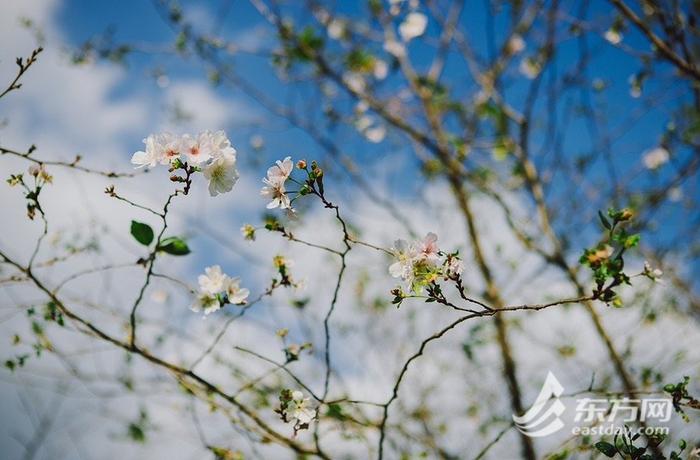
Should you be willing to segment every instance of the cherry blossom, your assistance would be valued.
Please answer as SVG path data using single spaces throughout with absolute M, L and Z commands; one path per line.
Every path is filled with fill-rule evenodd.
M 316 410 L 309 408 L 309 398 L 305 398 L 302 392 L 297 390 L 297 391 L 292 392 L 292 397 L 290 414 L 293 419 L 295 419 L 297 425 L 307 425 L 316 417 Z
M 653 170 L 657 169 L 661 166 L 669 161 L 670 155 L 667 149 L 663 147 L 658 147 L 645 152 L 642 160 L 644 165 L 647 169 Z
M 460 276 L 464 268 L 463 264 L 456 253 L 445 253 L 440 250 L 437 244 L 438 236 L 434 233 L 430 232 L 422 239 L 410 242 L 400 239 L 396 241 L 391 249 L 397 261 L 389 266 L 389 274 L 395 278 L 400 278 L 405 281 L 409 290 L 415 293 L 421 292 L 423 288 L 442 279 L 454 279 Z
M 182 145 L 181 138 L 171 133 L 167 132 L 157 135 L 156 136 L 156 143 L 158 144 L 159 154 L 159 162 L 162 164 L 170 164 L 172 161 L 181 157 Z
M 286 156 L 284 160 L 278 160 L 275 165 L 268 169 L 267 174 L 267 178 L 272 181 L 284 183 L 290 176 L 294 166 L 290 156 Z
M 199 276 L 198 279 L 199 286 L 202 292 L 215 295 L 223 290 L 227 277 L 222 271 L 220 265 L 216 265 L 205 268 L 205 274 Z
M 236 149 L 232 147 L 230 141 L 223 130 L 219 130 L 213 133 L 206 131 L 199 136 L 204 144 L 211 157 L 215 159 L 224 156 L 233 156 L 235 160 L 236 153 Z
M 287 156 L 284 160 L 278 160 L 275 165 L 268 169 L 266 178 L 262 178 L 265 185 L 261 190 L 261 195 L 271 200 L 266 207 L 269 209 L 277 208 L 286 209 L 291 209 L 291 202 L 284 185 L 286 181 L 289 177 L 294 167 L 291 157 Z
M 401 239 L 395 241 L 392 251 L 393 251 L 398 261 L 389 266 L 389 272 L 393 278 L 400 278 L 406 281 L 411 281 L 413 277 L 413 265 L 418 256 L 418 253 L 414 245 L 410 244 L 405 240 Z
M 427 16 L 418 12 L 412 12 L 406 16 L 406 17 L 399 27 L 399 33 L 404 41 L 407 42 L 422 35 L 425 31 L 427 26 L 428 20 Z
M 622 34 L 618 31 L 614 29 L 609 29 L 609 30 L 605 32 L 604 36 L 605 40 L 614 45 L 616 45 L 620 43 L 622 39 Z
M 508 51 L 512 54 L 517 54 L 525 49 L 526 45 L 522 37 L 518 34 L 514 34 L 508 41 Z
M 464 269 L 464 264 L 462 260 L 456 257 L 450 257 L 447 263 L 446 270 L 447 268 L 447 275 L 450 277 L 458 276 L 461 275 Z
M 227 303 L 239 305 L 245 304 L 250 292 L 247 288 L 242 288 L 240 278 L 236 277 L 231 277 L 224 273 L 219 265 L 214 265 L 205 269 L 205 274 L 198 276 L 199 291 L 196 295 L 191 308 L 194 312 L 204 311 L 205 315 L 217 310 Z
M 144 151 L 138 151 L 134 153 L 131 159 L 131 163 L 135 165 L 137 169 L 148 166 L 149 167 L 155 167 L 160 161 L 162 157 L 162 148 L 157 138 L 157 135 L 152 134 L 143 140 L 146 147 Z
M 541 71 L 541 64 L 535 59 L 531 57 L 522 60 L 519 66 L 519 70 L 525 77 L 529 79 L 533 79 L 537 77 Z
M 429 232 L 419 245 L 420 257 L 432 263 L 436 263 L 440 257 L 438 255 L 439 249 L 437 245 L 437 241 L 438 237 L 435 233 Z
M 205 315 L 209 314 L 220 309 L 221 308 L 221 304 L 218 298 L 215 296 L 205 292 L 201 292 L 196 296 L 194 301 L 190 308 L 194 312 L 198 312 L 203 311 Z
M 236 159 L 234 155 L 229 153 L 225 153 L 213 159 L 209 164 L 204 167 L 203 172 L 204 177 L 209 180 L 209 184 L 208 189 L 211 196 L 216 196 L 221 193 L 225 193 L 230 191 L 238 180 L 239 176 L 236 166 Z
M 151 134 L 143 141 L 146 146 L 145 150 L 134 153 L 130 161 L 137 167 L 155 167 L 158 163 L 171 166 L 175 169 L 185 169 L 195 166 L 199 167 L 189 171 L 187 177 L 194 172 L 201 171 L 209 182 L 208 187 L 210 195 L 213 196 L 230 191 L 237 181 L 239 174 L 236 168 L 236 153 L 224 131 L 220 130 L 213 133 L 207 130 L 194 136 L 187 134 L 179 136 L 167 132 L 159 134 Z
M 209 134 L 205 132 L 196 136 L 192 136 L 188 134 L 182 135 L 181 144 L 182 150 L 187 160 L 190 164 L 197 165 L 206 162 L 211 157 L 210 150 Z
M 244 304 L 250 292 L 248 289 L 240 287 L 240 279 L 237 277 L 232 277 L 234 278 L 227 277 L 224 282 L 223 290 L 226 293 L 228 302 L 234 304 Z

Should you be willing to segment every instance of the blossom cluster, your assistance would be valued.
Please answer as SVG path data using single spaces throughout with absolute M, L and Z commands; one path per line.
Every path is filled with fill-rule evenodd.
M 249 295 L 249 290 L 245 288 L 240 288 L 240 279 L 237 277 L 231 277 L 223 273 L 220 265 L 214 265 L 205 269 L 205 273 L 198 277 L 199 290 L 191 307 L 192 311 L 198 312 L 202 311 L 207 315 L 218 310 L 227 303 L 236 304 L 241 305 L 245 303 Z
M 154 167 L 159 164 L 168 165 L 172 168 L 176 169 L 189 166 L 195 171 L 202 171 L 205 177 L 209 182 L 209 193 L 213 196 L 230 191 L 237 181 L 239 176 L 236 166 L 236 151 L 232 146 L 224 131 L 211 132 L 207 130 L 196 135 L 185 134 L 180 136 L 169 133 L 152 134 L 143 140 L 146 150 L 135 152 L 130 160 L 137 168 L 146 167 Z
M 266 207 L 269 209 L 279 208 L 282 209 L 291 209 L 291 202 L 286 190 L 285 185 L 291 174 L 294 166 L 291 157 L 287 156 L 284 160 L 279 160 L 271 167 L 267 171 L 267 176 L 262 180 L 265 185 L 261 190 L 261 195 L 271 200 Z
M 323 199 L 323 171 L 314 160 L 309 166 L 305 160 L 299 160 L 296 164 L 296 168 L 307 176 L 304 179 L 291 177 L 293 171 L 295 166 L 290 156 L 288 156 L 282 160 L 279 160 L 271 167 L 267 171 L 266 177 L 262 179 L 264 186 L 260 192 L 261 196 L 268 198 L 270 201 L 267 206 L 268 210 L 276 208 L 284 209 L 293 214 L 292 202 L 301 196 L 315 194 Z M 299 189 L 295 191 L 289 191 L 285 188 L 288 180 L 299 186 Z M 253 239 L 252 236 L 249 238 L 250 233 L 242 229 L 244 235 L 249 239 Z M 290 198 L 291 193 L 297 194 L 294 198 Z
M 400 278 L 405 281 L 408 289 L 415 293 L 420 293 L 423 287 L 435 282 L 441 278 L 448 279 L 457 279 L 463 271 L 463 263 L 456 253 L 446 253 L 440 250 L 437 244 L 438 236 L 434 233 L 428 233 L 423 239 L 410 242 L 402 239 L 396 240 L 392 249 L 394 256 L 397 260 L 389 268 L 389 273 L 396 278 Z
M 294 422 L 294 434 L 296 435 L 298 431 L 308 428 L 310 423 L 316 416 L 316 410 L 311 408 L 309 402 L 309 398 L 304 398 L 302 391 L 292 391 L 288 389 L 281 390 L 279 398 L 280 404 L 276 411 L 285 423 Z

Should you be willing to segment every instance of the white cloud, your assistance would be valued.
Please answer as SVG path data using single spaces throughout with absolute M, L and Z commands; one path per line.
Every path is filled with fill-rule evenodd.
M 177 101 L 194 117 L 183 126 L 170 127 L 191 131 L 221 128 L 250 118 L 252 112 L 218 95 L 206 82 L 176 81 L 162 94 L 136 87 L 115 97 L 115 89 L 133 81 L 118 67 L 103 65 L 76 68 L 66 64 L 55 44 L 64 40 L 52 18 L 57 2 L 9 2 L 9 11 L 0 18 L 0 43 L 19 43 L 18 50 L 3 46 L 0 75 L 12 74 L 14 54 L 28 54 L 27 32 L 20 30 L 12 17 L 22 13 L 43 23 L 51 45 L 28 75 L 23 89 L 0 101 L 0 108 L 12 116 L 10 126 L 0 131 L 0 143 L 19 147 L 37 141 L 40 158 L 68 157 L 81 152 L 93 166 L 126 170 L 131 152 L 148 132 L 169 126 L 161 107 Z M 281 361 L 281 344 L 273 334 L 279 327 L 290 327 L 290 341 L 313 341 L 317 354 L 294 365 L 316 391 L 322 385 L 323 317 L 328 309 L 337 267 L 332 255 L 261 232 L 258 242 L 244 243 L 237 228 L 263 210 L 259 177 L 244 175 L 231 194 L 210 199 L 199 180 L 190 196 L 173 202 L 172 234 L 194 234 L 192 255 L 184 259 L 166 258 L 157 268 L 194 285 L 194 273 L 215 262 L 258 292 L 271 278 L 270 257 L 282 251 L 297 262 L 293 275 L 308 280 L 307 293 L 314 294 L 303 316 L 289 304 L 289 291 L 261 303 L 232 327 L 219 350 L 254 376 L 268 366 L 232 351 L 231 345 L 244 346 Z M 108 351 L 78 334 L 51 331 L 57 347 L 75 356 L 97 381 L 71 381 L 70 394 L 60 412 L 62 418 L 39 454 L 48 459 L 53 452 L 78 452 L 82 445 L 90 458 L 95 452 L 120 458 L 135 457 L 202 455 L 182 400 L 161 387 L 173 388 L 171 378 L 138 361 L 133 374 L 144 379 L 143 393 L 124 398 L 101 398 L 102 392 L 124 392 L 112 382 L 114 375 L 129 375 L 121 352 Z M 334 366 L 340 376 L 332 388 L 345 388 L 350 396 L 380 402 L 386 400 L 403 361 L 416 350 L 419 342 L 455 317 L 454 313 L 417 301 L 369 313 L 367 304 L 375 297 L 386 300 L 394 281 L 388 277 L 386 255 L 359 246 L 348 255 L 349 269 L 332 322 Z M 508 418 L 509 406 L 502 396 L 499 355 L 491 345 L 478 350 L 481 368 L 464 359 L 462 348 L 472 326 L 488 322 L 475 320 L 428 347 L 427 354 L 411 366 L 401 393 L 407 411 L 427 400 L 448 426 L 443 439 L 453 452 L 472 451 L 486 442 L 478 427 L 492 413 Z M 72 268 L 98 266 L 108 261 L 134 261 L 143 251 L 128 235 L 128 220 L 136 219 L 158 224 L 157 218 L 109 198 L 101 190 L 114 181 L 119 192 L 149 206 L 160 207 L 171 186 L 164 169 L 132 180 L 116 181 L 51 168 L 56 183 L 46 188 L 46 207 L 56 228 L 90 233 L 105 225 L 104 256 L 81 256 Z M 552 345 L 575 344 L 580 353 L 569 361 L 556 361 L 558 377 L 573 391 L 586 385 L 591 373 L 611 374 L 606 355 L 585 314 L 579 307 L 511 316 L 521 321 L 511 330 L 526 401 L 531 401 L 546 367 L 553 365 Z M 487 201 L 476 200 L 476 215 L 487 216 L 478 223 L 499 283 L 507 288 L 509 303 L 543 301 L 543 296 L 571 294 L 555 273 L 545 269 L 509 235 L 502 218 Z M 163 305 L 147 299 L 140 311 L 143 337 L 165 358 L 187 363 L 203 349 L 222 325 L 223 314 L 215 314 L 204 320 L 186 310 L 190 300 L 182 288 L 159 279 L 152 289 L 167 289 L 172 295 Z M 0 411 L 13 416 L 2 421 L 16 431 L 0 438 L 10 457 L 22 455 L 20 444 L 8 437 L 17 434 L 25 439 L 32 433 L 32 423 L 48 408 L 56 375 L 66 375 L 59 361 L 48 357 L 30 363 L 26 371 L 3 375 Z M 63 295 L 87 298 L 103 308 L 76 304 L 76 308 L 116 335 L 125 336 L 123 324 L 143 273 L 134 268 L 85 277 L 70 284 Z M 420 232 L 437 231 L 442 247 L 469 253 L 463 221 L 443 186 L 426 186 L 418 200 L 397 199 L 395 203 Z M 385 246 L 408 233 L 371 200 L 337 192 L 329 182 L 325 187 L 367 241 Z M 0 245 L 26 257 L 39 227 L 26 219 L 18 190 L 2 185 L 0 195 L 6 224 L 0 237 Z M 335 247 L 340 245 L 339 229 L 330 211 L 316 207 L 304 215 L 295 236 Z M 143 448 L 123 441 L 126 422 L 135 417 L 140 404 L 147 404 L 162 433 Z M 628 344 L 636 352 L 647 350 L 647 344 L 636 341 L 632 331 L 639 330 L 637 310 L 604 310 L 606 321 L 622 346 Z M 696 327 L 672 316 L 649 329 L 654 340 L 666 341 L 681 329 L 688 344 L 699 341 Z M 231 428 L 221 415 L 201 413 L 211 439 L 231 444 Z M 204 238 L 198 227 L 205 222 L 244 256 L 229 254 Z M 2 338 L 16 331 L 30 338 L 23 312 L 1 322 Z M 200 372 L 232 388 L 228 369 L 205 360 Z M 12 307 L 17 299 L 37 298 L 20 287 L 2 287 L 3 307 Z M 646 363 L 675 375 L 680 365 L 661 356 L 647 356 Z M 38 273 L 51 284 L 67 276 L 62 265 Z M 481 284 L 475 268 L 467 265 L 470 290 L 477 297 Z M 27 166 L 20 161 L 2 157 L 3 171 L 19 171 Z M 512 432 L 499 447 L 504 459 L 517 442 Z M 17 400 L 19 396 L 31 398 L 37 412 L 35 417 Z M 482 412 L 471 418 L 464 416 L 469 403 L 480 403 Z M 169 329 L 164 347 L 154 344 L 165 323 Z M 371 282 L 360 296 L 359 287 L 364 276 Z M 399 404 L 392 407 L 392 421 L 403 411 Z M 700 362 L 692 349 L 685 362 Z M 385 183 L 382 168 L 378 167 L 376 182 Z M 172 339 L 176 330 L 183 341 Z

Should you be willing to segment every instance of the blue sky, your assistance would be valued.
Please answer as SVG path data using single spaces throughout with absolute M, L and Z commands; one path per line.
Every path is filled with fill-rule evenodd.
M 0 144 L 19 147 L 36 141 L 41 157 L 69 159 L 81 152 L 87 164 L 126 171 L 133 151 L 142 149 L 141 138 L 166 127 L 180 132 L 225 128 L 238 150 L 242 177 L 232 193 L 214 199 L 198 184 L 186 202 L 175 203 L 172 231 L 191 237 L 194 254 L 182 260 L 168 259 L 166 267 L 193 284 L 203 267 L 217 262 L 258 293 L 271 276 L 269 258 L 278 251 L 292 254 L 300 277 L 309 276 L 312 292 L 319 293 L 316 306 L 326 309 L 331 271 L 313 270 L 329 261 L 267 235 L 251 246 L 241 239 L 238 229 L 245 222 L 258 222 L 266 202 L 258 194 L 261 178 L 270 162 L 291 154 L 295 158 L 324 157 L 322 149 L 305 134 L 270 114 L 241 92 L 224 85 L 213 87 L 207 81 L 207 69 L 193 57 L 137 52 L 128 58 L 125 66 L 99 62 L 76 67 L 67 63 L 71 50 L 113 26 L 115 42 L 130 42 L 154 50 L 171 48 L 175 35 L 149 1 L 65 1 L 9 2 L 8 14 L 0 15 L 0 75 L 11 75 L 14 56 L 27 54 L 34 45 L 31 33 L 19 27 L 16 16 L 32 16 L 47 34 L 47 51 L 26 78 L 26 87 L 0 102 L 0 119 L 8 117 L 9 125 L 0 129 Z M 437 231 L 441 244 L 454 249 L 467 249 L 462 219 L 453 210 L 443 183 L 428 182 L 418 171 L 418 162 L 406 138 L 391 132 L 382 144 L 367 143 L 352 127 L 342 127 L 328 133 L 365 169 L 366 177 L 395 202 L 420 232 Z M 60 230 L 89 233 L 104 223 L 111 227 L 105 234 L 107 254 L 117 260 L 138 256 L 140 248 L 127 235 L 131 218 L 148 221 L 149 217 L 102 195 L 105 181 L 56 170 L 56 186 L 46 200 Z M 558 277 L 540 268 L 538 258 L 525 256 L 490 203 L 477 200 L 480 222 L 488 236 L 488 258 L 499 262 L 498 275 L 511 301 L 542 300 L 542 293 L 569 295 Z M 643 190 L 668 178 L 674 170 L 671 164 L 655 174 L 644 169 L 640 160 L 642 152 L 658 145 L 660 132 L 679 103 L 689 95 L 681 83 L 671 88 L 661 86 L 667 78 L 651 78 L 644 91 L 671 97 L 638 119 L 631 129 L 613 145 L 615 167 L 621 177 Z M 600 38 L 610 23 L 608 5 L 595 1 L 591 16 L 598 27 L 588 39 L 593 61 L 588 71 L 588 78 L 603 78 L 610 86 L 602 93 L 590 98 L 607 112 L 602 128 L 613 128 L 640 103 L 629 95 L 628 77 L 639 69 L 637 61 Z M 334 162 L 328 162 L 332 200 L 338 200 L 354 223 L 366 230 L 366 238 L 388 247 L 395 237 L 407 237 L 387 213 L 358 192 Z M 589 186 L 596 193 L 586 209 L 567 209 L 571 177 L 559 173 L 552 185 L 552 196 L 561 204 L 560 226 L 572 225 L 571 236 L 584 235 L 584 241 L 573 241 L 572 256 L 598 236 L 597 210 L 610 204 L 604 183 L 607 168 L 600 162 L 591 169 Z M 338 357 L 350 379 L 369 376 L 372 385 L 387 383 L 386 364 L 370 343 L 354 343 L 354 331 L 382 327 L 382 320 L 359 325 L 350 281 L 337 323 L 351 325 L 347 347 L 340 348 Z M 274 338 L 264 341 L 277 328 L 291 324 L 294 336 L 308 338 L 298 323 L 297 312 L 284 310 L 297 292 L 273 299 L 243 328 L 234 340 L 275 348 Z M 226 38 L 247 46 L 275 46 L 264 34 L 272 32 L 247 1 L 234 1 L 219 31 Z M 316 103 L 308 86 L 300 93 L 279 83 L 266 59 L 240 54 L 235 68 L 274 100 Z M 24 218 L 25 211 L 14 190 L 0 188 L 0 199 L 13 226 L 0 233 L 0 243 L 21 252 L 38 229 Z M 160 206 L 171 185 L 162 169 L 132 181 L 116 181 L 117 189 L 154 207 Z M 697 211 L 683 209 L 681 203 L 669 203 L 656 219 L 667 227 L 656 233 L 644 232 L 644 239 L 672 240 L 697 226 Z M 546 338 L 553 344 L 564 336 L 592 342 L 587 319 L 565 310 L 563 317 L 545 317 L 535 328 L 552 334 Z M 204 323 L 187 310 L 189 300 L 181 291 L 173 294 L 174 301 L 166 308 L 148 304 L 154 314 L 171 319 L 177 325 L 210 332 L 216 319 Z M 309 210 L 311 225 L 300 225 L 299 234 L 324 244 L 339 245 L 337 229 L 324 210 Z M 352 260 L 353 269 L 365 269 L 378 282 L 369 294 L 386 297 L 393 280 L 387 280 L 385 257 L 362 253 Z M 461 17 L 475 47 L 480 52 L 486 47 L 486 26 L 482 1 L 470 6 Z M 587 127 L 580 121 L 573 121 L 560 150 L 565 160 L 592 150 Z M 223 2 L 182 2 L 185 13 L 196 27 L 209 32 Z M 445 76 L 457 94 L 473 96 L 475 88 L 455 57 L 450 58 Z M 588 367 L 605 366 L 604 351 L 566 365 L 570 384 L 587 379 Z M 572 70 L 580 43 L 575 40 L 562 44 L 555 66 L 559 74 Z M 97 300 L 102 288 L 114 297 L 115 305 L 133 300 L 119 283 L 102 280 L 83 289 L 92 289 Z M 514 64 L 505 80 L 506 92 L 517 105 L 524 98 L 525 83 Z M 414 42 L 411 53 L 417 67 L 424 68 L 432 57 L 429 47 Z M 609 322 L 622 334 L 637 330 L 638 318 L 631 315 Z M 421 336 L 443 316 L 434 315 L 401 333 Z M 532 353 L 533 367 L 523 372 L 536 382 L 546 354 Z M 646 43 L 633 31 L 625 31 L 624 45 L 645 50 Z M 172 123 L 169 108 L 179 104 L 192 118 L 183 122 Z M 337 2 L 343 14 L 354 15 L 362 2 Z M 252 135 L 263 135 L 266 147 L 259 153 L 249 145 Z M 580 93 L 567 93 L 556 113 L 563 114 L 562 105 L 579 103 Z M 152 72 L 157 68 L 167 71 L 168 83 L 159 85 Z M 537 106 L 537 123 L 546 123 L 548 106 Z M 698 198 L 697 182 L 683 187 L 686 196 Z M 352 111 L 354 104 L 341 97 L 338 106 L 345 114 Z M 291 16 L 301 24 L 310 19 L 302 9 Z M 389 315 L 426 312 L 409 306 L 399 313 L 390 309 Z M 688 153 L 675 151 L 672 164 L 681 164 Z M 509 262 L 517 261 L 529 272 L 514 273 Z M 388 93 L 400 79 L 390 76 L 384 84 Z M 535 161 L 544 168 L 553 158 L 535 156 Z M 490 163 L 490 152 L 478 152 L 478 161 Z M 216 239 L 200 228 L 204 222 L 215 231 Z M 27 165 L 9 160 L 5 164 L 13 170 Z M 556 334 L 551 321 L 560 321 L 563 332 Z M 521 337 L 519 351 L 533 345 Z M 547 138 L 541 134 L 532 139 L 535 146 Z M 658 69 L 668 77 L 671 68 L 664 65 Z M 683 324 L 690 340 L 693 324 Z M 46 277 L 61 278 L 60 269 Z M 474 275 L 470 281 L 478 287 L 481 281 Z M 529 202 L 519 202 L 527 215 Z M 391 353 L 405 351 L 400 343 Z M 660 332 L 654 340 L 671 337 Z M 509 169 L 503 164 L 491 162 L 503 170 Z
M 228 85 L 212 86 L 205 83 L 210 69 L 193 55 L 184 57 L 158 51 L 171 49 L 176 35 L 163 19 L 154 2 L 134 1 L 100 3 L 74 0 L 57 3 L 51 18 L 63 42 L 48 45 L 67 52 L 110 29 L 115 43 L 128 43 L 153 52 L 136 52 L 130 55 L 123 66 L 100 63 L 100 67 L 113 67 L 120 74 L 105 96 L 113 103 L 141 98 L 158 101 L 149 108 L 148 122 L 139 133 L 134 130 L 112 139 L 122 147 L 121 159 L 140 148 L 140 139 L 150 131 L 169 126 L 167 110 L 183 102 L 173 89 L 181 84 L 196 85 L 233 111 L 219 120 L 224 126 L 208 127 L 225 129 L 239 150 L 242 168 L 250 168 L 252 174 L 261 175 L 268 163 L 285 155 L 323 157 L 323 150 L 308 136 L 267 111 L 241 91 Z M 606 90 L 585 96 L 606 115 L 598 129 L 616 131 L 626 117 L 641 104 L 631 96 L 628 78 L 642 68 L 638 60 L 607 43 L 600 35 L 612 24 L 609 5 L 594 1 L 588 14 L 595 32 L 586 36 L 586 44 L 592 60 L 585 75 L 573 73 L 582 45 L 581 39 L 570 39 L 560 45 L 554 64 L 545 75 L 544 80 L 569 72 L 573 76 L 605 81 Z M 612 162 L 619 178 L 634 189 L 645 190 L 668 179 L 675 170 L 670 166 L 653 173 L 645 172 L 639 160 L 643 152 L 658 145 L 662 131 L 678 104 L 688 99 L 689 92 L 682 82 L 665 89 L 667 79 L 651 77 L 644 86 L 644 94 L 656 94 L 662 102 L 636 119 L 629 129 L 611 144 Z M 424 180 L 418 173 L 418 164 L 405 137 L 392 134 L 379 146 L 367 142 L 351 128 L 340 126 L 327 134 L 341 140 L 343 149 L 360 164 L 372 165 L 372 172 L 379 175 L 383 188 L 397 198 L 419 194 Z M 273 31 L 248 2 L 182 2 L 183 13 L 197 32 L 210 33 L 246 47 L 274 48 Z M 235 57 L 235 70 L 273 100 L 284 101 L 315 97 L 310 88 L 291 89 L 276 78 L 268 59 L 241 53 Z M 460 20 L 478 55 L 487 55 L 489 27 L 483 3 L 467 7 Z M 587 123 L 574 117 L 561 144 L 561 155 L 566 159 L 598 152 L 604 146 L 592 145 Z M 444 79 L 456 95 L 472 98 L 476 89 L 456 55 L 449 55 Z M 588 178 L 601 192 L 591 208 L 582 211 L 590 223 L 598 209 L 611 205 L 610 189 L 605 185 L 609 166 L 599 159 L 589 171 Z M 657 217 L 675 230 L 654 235 L 660 241 L 676 238 L 686 220 L 685 212 L 676 204 L 669 204 Z M 504 92 L 516 107 L 522 105 L 529 81 L 521 77 L 515 64 L 504 79 Z M 410 50 L 416 69 L 426 68 L 432 60 L 432 48 L 417 41 Z M 546 130 L 538 129 L 532 137 L 533 158 L 545 172 L 553 158 L 537 155 L 537 147 L 548 139 Z M 367 11 L 363 2 L 341 2 L 334 6 L 341 16 L 352 18 Z M 550 187 L 552 197 L 567 196 L 571 182 L 567 174 L 558 173 Z M 582 92 L 574 91 L 565 94 L 555 112 L 560 119 L 564 116 L 564 108 L 579 104 L 584 100 Z M 624 30 L 624 46 L 645 51 L 649 46 L 635 30 Z M 533 125 L 547 123 L 548 107 L 544 98 L 536 108 Z M 502 45 L 507 24 L 506 14 L 493 24 L 498 46 Z M 288 16 L 301 26 L 311 20 L 303 9 L 291 7 Z M 174 125 L 175 130 L 188 131 L 202 126 L 196 118 Z M 263 135 L 266 146 L 261 153 L 250 148 L 251 136 Z M 388 169 L 382 166 L 395 155 L 403 155 L 401 167 Z M 168 87 L 159 86 L 154 75 L 155 70 L 167 73 Z M 196 98 L 181 108 L 186 112 L 207 111 L 206 107 L 196 107 Z M 688 152 L 674 151 L 673 164 L 683 164 Z M 670 66 L 661 65 L 656 68 L 660 78 L 673 72 Z M 400 80 L 390 75 L 383 87 L 390 91 Z M 352 109 L 352 104 L 341 98 L 338 108 L 346 112 Z M 545 32 L 537 28 L 531 33 L 534 39 L 540 39 Z M 690 197 L 698 193 L 696 185 L 684 190 Z M 345 177 L 335 166 L 328 169 L 340 179 Z M 578 7 L 576 3 L 568 2 L 562 9 Z M 587 220 L 573 219 L 575 225 L 585 224 Z M 435 32 L 435 24 L 429 24 L 428 34 Z M 326 38 L 328 45 L 338 47 Z

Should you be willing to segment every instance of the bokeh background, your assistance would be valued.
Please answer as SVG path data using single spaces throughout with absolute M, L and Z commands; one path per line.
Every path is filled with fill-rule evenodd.
M 191 195 L 173 203 L 171 229 L 187 238 L 193 254 L 164 261 L 159 269 L 186 286 L 158 278 L 149 288 L 140 311 L 146 345 L 174 363 L 191 363 L 239 310 L 232 306 L 205 319 L 189 311 L 191 287 L 206 266 L 218 264 L 258 295 L 275 275 L 271 257 L 280 253 L 294 261 L 293 277 L 305 281 L 305 289 L 277 291 L 231 325 L 215 353 L 200 364 L 198 370 L 232 392 L 271 367 L 236 346 L 282 362 L 284 346 L 274 332 L 288 327 L 290 343 L 314 343 L 313 351 L 292 365 L 317 390 L 323 381 L 323 324 L 339 266 L 334 256 L 259 230 L 256 242 L 245 242 L 238 228 L 263 221 L 266 202 L 258 193 L 267 167 L 283 157 L 318 159 L 324 167 L 328 195 L 362 239 L 389 249 L 395 239 L 436 232 L 442 248 L 463 253 L 468 290 L 478 295 L 485 285 L 475 265 L 465 222 L 448 183 L 427 150 L 359 102 L 340 85 L 303 66 L 282 72 L 273 57 L 281 49 L 277 33 L 252 1 L 181 2 L 182 22 L 172 22 L 172 4 L 138 1 L 5 0 L 0 7 L 0 79 L 11 81 L 15 58 L 43 45 L 39 62 L 22 78 L 23 88 L 0 100 L 0 146 L 22 150 L 35 143 L 38 157 L 69 161 L 81 154 L 81 164 L 105 170 L 128 171 L 130 157 L 149 133 L 225 129 L 237 151 L 241 178 L 232 192 L 212 199 L 198 180 Z M 628 262 L 630 274 L 641 272 L 645 258 L 666 272 L 663 285 L 640 277 L 624 293 L 624 308 L 595 307 L 639 389 L 653 391 L 688 374 L 697 395 L 700 361 L 697 290 L 698 246 L 697 112 L 693 107 L 695 84 L 662 59 L 652 57 L 647 39 L 631 26 L 621 27 L 619 44 L 606 35 L 620 20 L 609 2 L 566 1 L 549 18 L 550 4 L 533 7 L 536 20 L 523 37 L 525 47 L 510 59 L 498 83 L 499 94 L 520 112 L 535 97 L 529 113 L 532 157 L 545 184 L 546 201 L 569 264 L 600 237 L 597 210 L 631 205 L 638 209 L 643 246 Z M 0 442 L 3 458 L 205 458 L 212 455 L 201 441 L 241 451 L 250 458 L 293 458 L 285 449 L 265 443 L 222 413 L 183 395 L 171 376 L 70 328 L 46 328 L 55 350 L 34 357 L 31 309 L 46 301 L 26 283 L 0 284 L 2 360 L 28 352 L 32 355 L 20 370 L 0 369 Z M 518 433 L 508 427 L 512 413 L 491 319 L 477 319 L 428 347 L 425 356 L 413 364 L 390 418 L 390 458 L 472 458 L 502 431 L 506 432 L 485 458 L 519 458 Z M 391 259 L 381 252 L 359 246 L 348 255 L 348 269 L 331 327 L 334 395 L 379 402 L 387 400 L 402 365 L 423 340 L 455 318 L 456 313 L 417 301 L 393 308 L 389 291 L 397 284 L 386 271 Z M 125 179 L 105 178 L 56 167 L 44 199 L 51 226 L 40 260 L 81 248 L 69 262 L 40 269 L 41 277 L 53 286 L 77 272 L 107 265 L 132 264 L 144 251 L 128 235 L 131 219 L 158 224 L 153 216 L 104 195 L 103 189 L 113 183 L 120 194 L 158 209 L 173 188 L 164 169 Z M 595 386 L 621 392 L 614 368 L 587 312 L 577 305 L 508 317 L 511 344 L 526 407 L 534 400 L 548 371 L 555 373 L 569 394 Z M 517 239 L 502 208 L 489 194 L 476 192 L 471 201 L 485 252 L 506 304 L 535 303 L 576 296 L 569 279 Z M 367 84 L 397 117 L 423 127 L 418 100 L 392 59 L 364 2 L 282 2 L 283 15 L 301 28 L 309 22 L 325 37 L 328 55 L 344 56 L 357 42 L 335 38 L 320 10 L 336 17 L 389 67 L 385 77 L 366 77 Z M 460 56 L 473 53 L 478 64 L 496 58 L 511 33 L 507 2 L 466 2 L 455 23 L 461 35 L 444 52 L 443 82 L 468 116 L 484 110 L 485 89 Z M 144 272 L 134 266 L 82 276 L 66 285 L 62 294 L 88 317 L 116 335 L 125 336 L 125 321 Z M 493 175 L 494 190 L 514 214 L 518 227 L 540 238 L 535 208 L 516 167 L 489 124 L 476 131 L 463 164 L 476 175 Z M 41 230 L 26 218 L 25 204 L 16 189 L 2 186 L 0 245 L 11 254 L 26 260 Z M 415 10 L 431 17 L 424 35 L 406 46 L 417 71 L 427 72 L 440 48 L 441 21 L 458 2 L 391 2 L 400 8 L 395 21 Z M 331 213 L 311 201 L 299 204 L 299 217 L 288 224 L 298 238 L 342 249 L 342 234 Z M 364 458 L 375 454 L 376 432 L 330 421 L 323 432 L 337 457 Z M 561 434 L 535 441 L 539 458 L 567 449 L 568 458 L 591 458 L 590 442 Z M 557 32 L 556 53 L 537 80 L 538 92 L 523 62 L 541 53 L 551 27 Z M 673 418 L 672 440 L 700 441 L 696 414 L 687 422 Z M 274 397 L 262 390 L 245 397 L 267 399 L 259 411 L 282 431 L 286 429 L 271 411 Z M 26 161 L 3 155 L 0 160 L 3 177 L 26 170 Z M 662 145 L 671 155 L 660 167 L 649 168 L 647 153 Z M 290 384 L 288 376 L 276 372 L 262 382 L 267 390 Z M 443 123 L 458 139 L 463 133 L 458 114 Z M 364 414 L 372 421 L 381 413 L 369 406 Z M 208 37 L 202 53 L 194 37 Z

